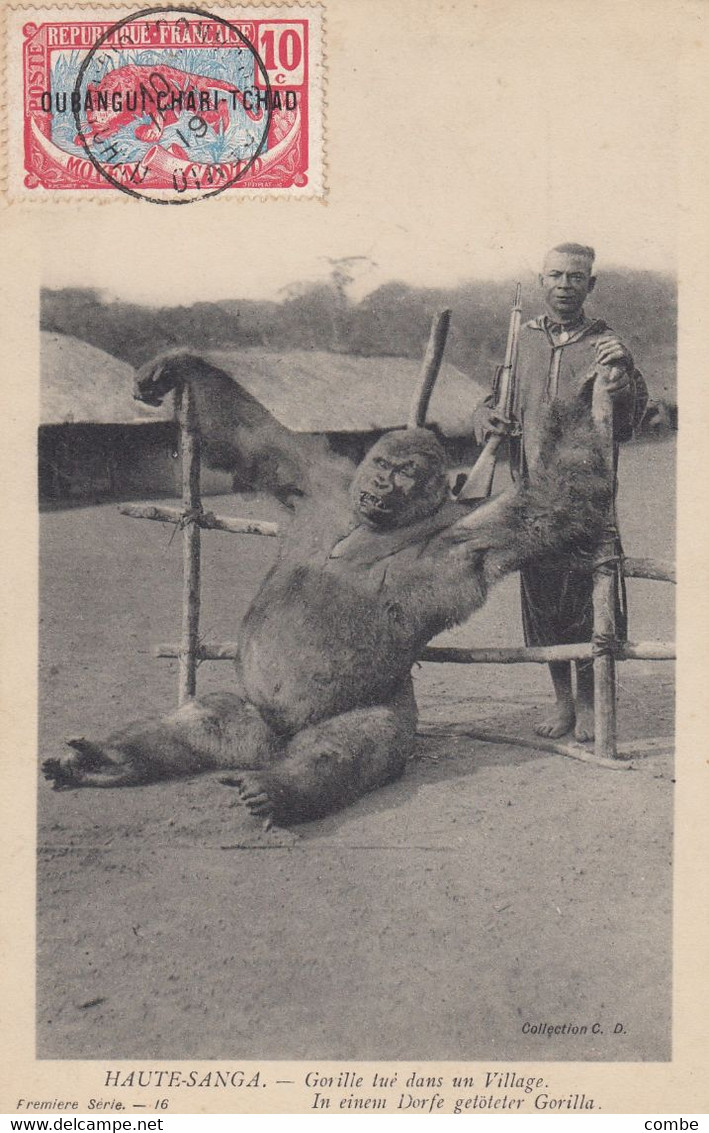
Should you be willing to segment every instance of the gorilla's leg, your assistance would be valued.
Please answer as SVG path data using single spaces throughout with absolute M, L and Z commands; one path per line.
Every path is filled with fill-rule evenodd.
M 46 760 L 42 767 L 45 777 L 53 782 L 55 788 L 88 786 L 95 787 L 128 786 L 222 769 L 256 767 L 273 757 L 279 742 L 254 705 L 234 693 L 216 693 L 188 702 L 169 715 L 133 723 L 102 741 L 93 741 L 82 738 L 67 741 L 73 752 L 64 758 Z
M 357 709 L 323 721 L 300 732 L 290 741 L 281 758 L 277 758 L 266 767 L 234 776 L 242 800 L 252 814 L 284 825 L 321 817 L 353 802 L 366 793 L 400 777 L 413 748 L 416 725 L 416 708 L 409 680 L 396 699 L 388 705 Z

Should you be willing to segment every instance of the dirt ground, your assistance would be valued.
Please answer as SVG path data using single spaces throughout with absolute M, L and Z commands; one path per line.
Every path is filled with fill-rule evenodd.
M 673 735 L 674 676 L 670 663 L 630 662 L 620 667 L 620 737 L 635 744 L 632 771 L 610 770 L 515 746 L 486 745 L 463 737 L 423 737 L 404 779 L 335 816 L 299 827 L 297 838 L 261 830 L 237 803 L 235 792 L 212 777 L 126 790 L 55 792 L 39 783 L 38 1057 L 52 1059 L 251 1059 L 662 1060 L 670 1058 L 672 765 L 669 741 L 651 749 L 646 739 Z M 152 644 L 178 639 L 180 611 L 181 539 L 164 525 L 127 519 L 109 505 L 43 514 L 41 521 L 41 653 L 40 758 L 58 754 L 65 736 L 102 734 L 130 718 L 172 707 L 176 694 L 176 663 L 151 658 Z M 469 722 L 529 736 L 549 701 L 548 675 L 542 666 L 427 666 L 415 674 L 422 722 Z M 671 558 L 674 544 L 674 444 L 631 446 L 622 455 L 620 513 L 626 553 Z M 213 532 L 204 535 L 202 636 L 212 640 L 236 639 L 240 616 L 275 552 L 275 541 Z M 509 578 L 470 624 L 447 639 L 470 644 L 515 644 L 521 640 L 517 578 Z M 674 638 L 673 592 L 666 584 L 633 581 L 629 584 L 632 640 Z M 208 501 L 217 512 L 280 518 L 270 501 L 231 497 Z M 229 686 L 229 663 L 205 663 L 198 674 L 202 692 Z M 550 1036 L 530 1031 L 543 1023 L 586 1026 L 587 1034 Z

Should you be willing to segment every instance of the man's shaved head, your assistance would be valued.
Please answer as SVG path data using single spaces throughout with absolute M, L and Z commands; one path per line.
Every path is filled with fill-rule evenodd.
M 577 257 L 581 257 L 587 260 L 591 268 L 592 268 L 596 256 L 595 249 L 591 246 L 570 242 L 555 245 L 547 254 L 545 261 L 551 253 L 560 253 Z
M 563 323 L 572 323 L 581 316 L 584 300 L 593 291 L 596 281 L 592 271 L 595 254 L 593 247 L 572 243 L 565 243 L 552 248 L 546 255 L 542 271 L 539 276 L 539 283 L 543 292 L 547 314 L 552 318 Z

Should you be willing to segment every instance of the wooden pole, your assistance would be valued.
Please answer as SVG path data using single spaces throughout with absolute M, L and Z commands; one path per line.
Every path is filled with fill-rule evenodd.
M 237 534 L 259 535 L 269 537 L 277 537 L 279 533 L 278 525 L 272 522 L 217 515 L 207 511 L 200 511 L 198 515 L 191 517 L 201 529 L 211 529 Z M 118 511 L 129 517 L 181 525 L 189 513 L 183 508 L 139 503 L 119 505 Z
M 595 753 L 598 759 L 618 759 L 616 719 L 616 670 L 613 652 L 616 634 L 615 613 L 616 591 L 616 571 L 612 563 L 616 550 L 613 534 L 614 507 L 611 503 L 608 535 L 600 549 L 599 562 L 593 577 L 593 629 L 596 652 L 593 664 L 594 680 Z M 613 407 L 603 377 L 597 375 L 593 388 L 592 413 L 595 424 L 603 443 L 609 465 L 609 476 L 614 477 Z
M 183 528 L 183 581 L 182 632 L 179 656 L 178 703 L 182 704 L 196 695 L 196 675 L 199 647 L 200 569 L 201 533 L 199 523 L 186 519 Z M 200 487 L 200 447 L 193 402 L 189 385 L 183 385 L 177 395 L 178 417 L 181 433 L 182 483 L 182 500 L 185 511 L 198 514 L 201 510 Z
M 421 427 L 425 425 L 427 410 L 440 367 L 443 355 L 450 322 L 451 312 L 448 308 L 434 315 L 428 342 L 421 369 L 418 385 L 411 403 L 407 427 Z
M 522 647 L 487 647 L 469 648 L 432 646 L 424 648 L 418 660 L 430 662 L 462 664 L 476 663 L 499 664 L 534 663 L 543 664 L 558 661 L 564 662 L 590 660 L 596 656 L 592 642 L 566 645 Z M 617 659 L 662 661 L 675 660 L 676 652 L 674 642 L 623 642 L 619 647 Z
M 509 664 L 528 663 L 547 664 L 551 661 L 591 660 L 594 656 L 594 646 L 589 642 L 572 645 L 529 647 L 490 647 L 486 648 L 426 647 L 418 659 L 425 662 L 463 664 Z M 672 661 L 676 659 L 676 649 L 673 642 L 622 642 L 616 660 Z M 239 644 L 235 641 L 201 643 L 198 650 L 198 660 L 235 660 L 239 655 Z M 161 643 L 153 647 L 153 655 L 158 658 L 175 658 L 180 656 L 180 645 L 175 643 Z
M 420 722 L 416 729 L 418 735 L 439 736 L 461 735 L 487 743 L 503 744 L 551 752 L 572 758 L 583 762 L 616 770 L 629 770 L 632 766 L 618 758 L 606 759 L 599 756 L 576 741 L 556 741 L 537 736 L 533 738 L 516 736 L 479 729 L 472 725 L 460 723 L 427 724 Z
M 649 580 L 662 581 L 676 584 L 676 571 L 674 565 L 668 562 L 659 561 L 648 558 L 640 558 L 624 556 L 622 566 L 624 576 Z

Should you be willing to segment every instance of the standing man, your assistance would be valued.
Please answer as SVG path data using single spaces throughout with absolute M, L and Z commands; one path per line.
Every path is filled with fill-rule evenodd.
M 568 242 L 554 247 L 545 258 L 539 281 L 546 313 L 521 327 L 513 413 L 517 429 L 495 409 L 495 391 L 472 414 L 476 439 L 481 444 L 492 434 L 510 434 L 510 456 L 513 479 L 527 479 L 538 455 L 542 423 L 548 402 L 590 399 L 593 379 L 604 381 L 614 405 L 614 435 L 616 443 L 628 440 L 644 414 L 648 392 L 628 350 L 603 320 L 587 318 L 582 305 L 595 286 L 593 247 Z M 591 640 L 593 627 L 592 574 L 573 564 L 560 562 L 540 563 L 521 571 L 522 610 L 525 641 L 529 646 L 577 643 Z M 593 714 L 594 694 L 592 661 L 576 662 L 576 698 L 573 694 L 571 667 L 569 662 L 551 662 L 549 666 L 556 699 L 555 711 L 535 728 L 539 735 L 560 737 L 574 728 L 576 740 L 587 741 L 594 737 Z M 626 619 L 620 578 L 616 601 L 619 630 L 623 632 Z

